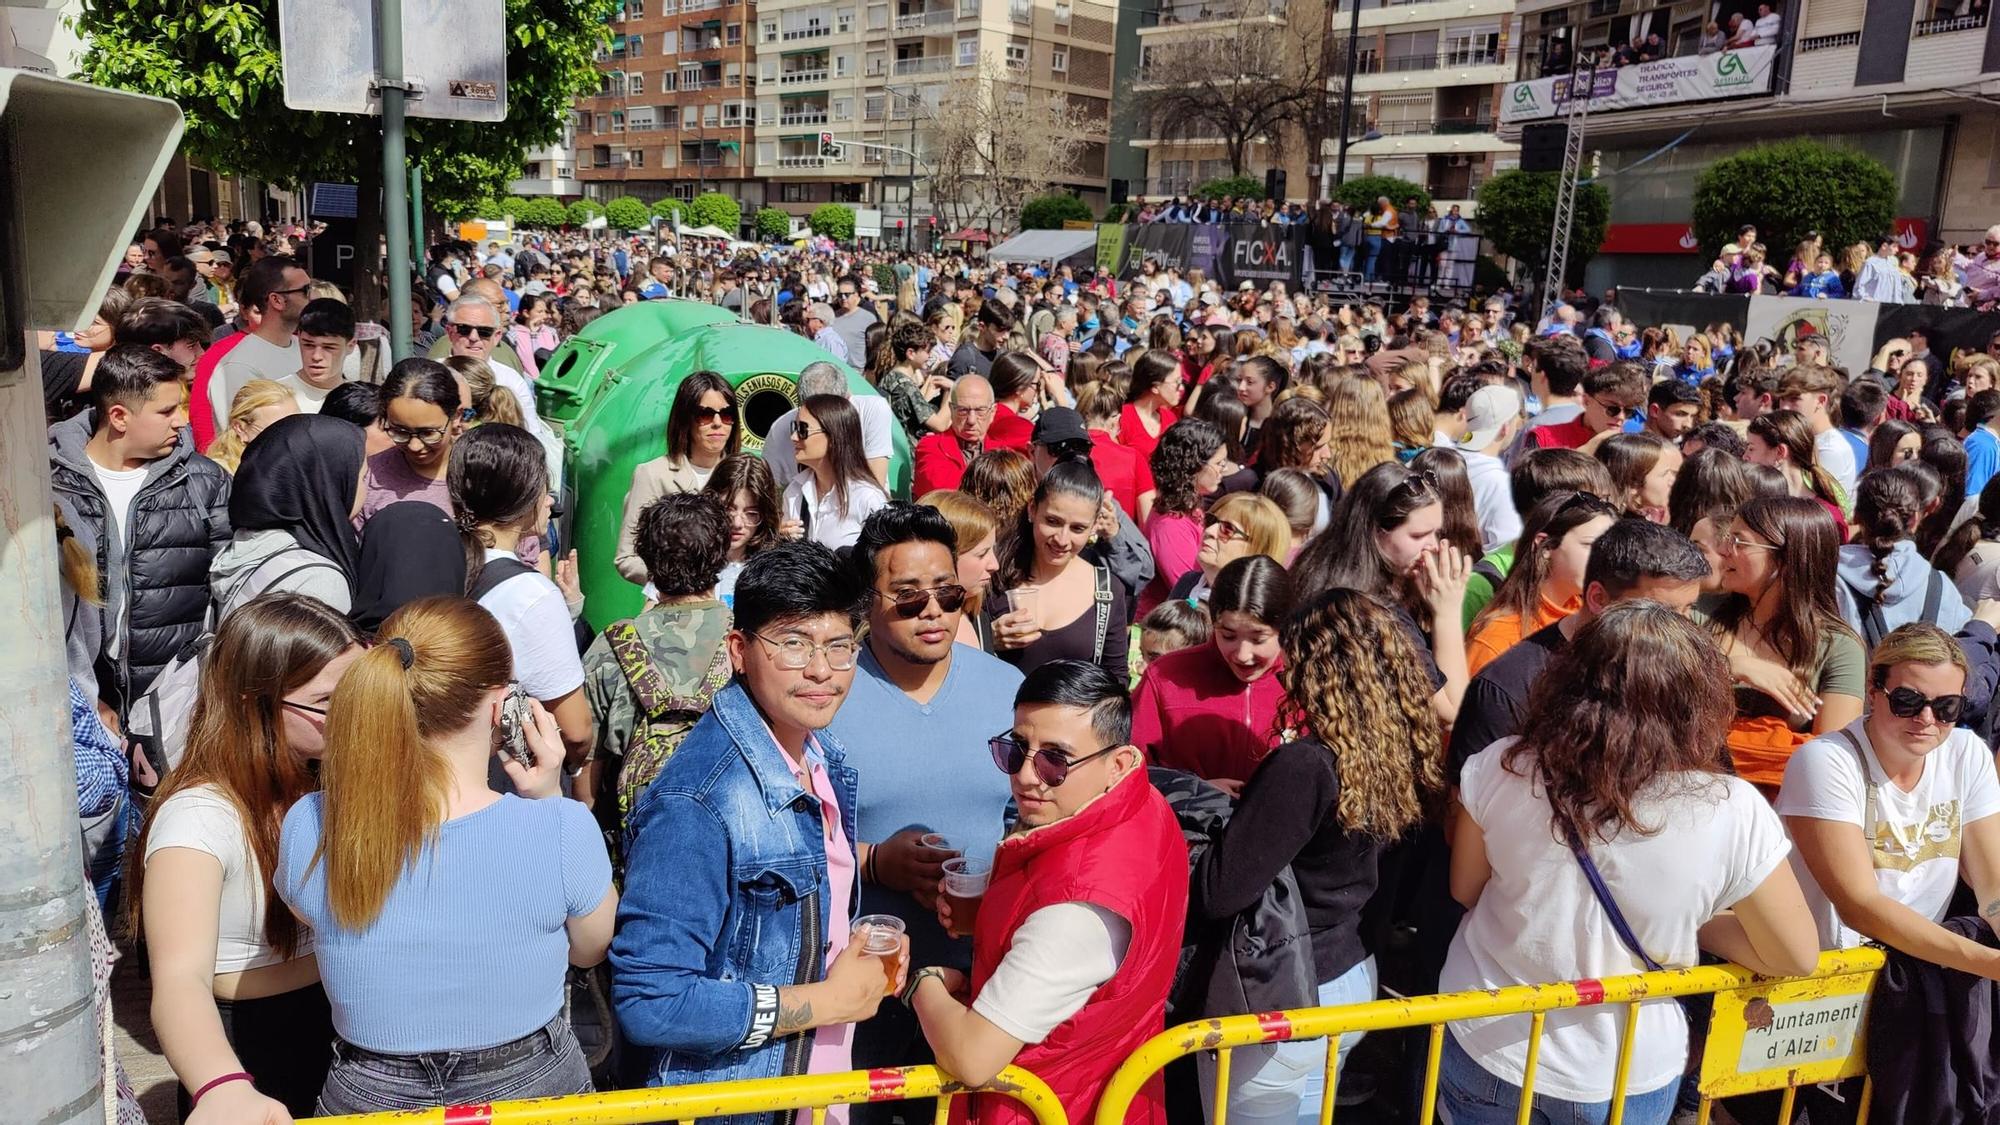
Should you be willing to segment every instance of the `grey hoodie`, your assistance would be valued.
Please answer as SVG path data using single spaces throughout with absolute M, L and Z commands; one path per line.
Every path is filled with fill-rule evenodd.
M 344 615 L 351 612 L 351 593 L 345 576 L 333 562 L 299 544 L 291 532 L 282 529 L 238 530 L 214 559 L 208 572 L 217 619 L 253 597 L 274 590 L 298 593 L 314 597 Z
M 1904 624 L 1921 620 L 1934 568 L 1919 554 L 1912 540 L 1899 540 L 1883 559 L 1887 584 L 1877 596 L 1878 579 L 1875 573 L 1875 554 L 1869 547 L 1859 544 L 1844 545 L 1839 549 L 1837 593 L 1843 619 L 1872 645 L 1871 630 L 1864 628 L 1864 605 L 1872 601 L 1880 613 L 1882 635 Z M 1956 634 L 1971 618 L 1971 613 L 1954 583 L 1945 578 L 1941 583 L 1936 613 L 1929 623 Z

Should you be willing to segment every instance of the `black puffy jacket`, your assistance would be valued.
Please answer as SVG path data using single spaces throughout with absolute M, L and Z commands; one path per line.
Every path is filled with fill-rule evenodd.
M 232 537 L 227 514 L 230 478 L 219 466 L 194 452 L 190 435 L 184 430 L 173 452 L 151 465 L 147 478 L 134 500 L 128 522 L 130 543 L 121 542 L 104 492 L 84 450 L 92 432 L 94 411 L 88 411 L 50 427 L 51 485 L 72 527 L 93 541 L 107 613 L 103 614 L 103 643 L 120 633 L 125 638 L 115 662 L 103 659 L 108 644 L 99 644 L 99 693 L 122 709 L 140 694 L 185 645 L 205 631 L 210 605 L 209 571 L 212 558 Z

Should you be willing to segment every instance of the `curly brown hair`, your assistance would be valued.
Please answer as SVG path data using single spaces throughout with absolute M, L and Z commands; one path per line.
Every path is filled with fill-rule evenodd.
M 1336 814 L 1344 829 L 1388 840 L 1401 836 L 1433 812 L 1444 789 L 1439 722 L 1431 702 L 1434 689 L 1413 640 L 1392 611 L 1373 598 L 1353 589 L 1331 588 L 1288 618 L 1280 632 L 1285 664 L 1277 672 L 1287 697 L 1279 717 L 1280 728 L 1317 741 L 1331 751 L 1339 784 Z

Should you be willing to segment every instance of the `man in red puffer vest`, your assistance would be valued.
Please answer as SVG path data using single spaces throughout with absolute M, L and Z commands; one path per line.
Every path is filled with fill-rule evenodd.
M 1026 1068 L 1050 1084 L 1071 1122 L 1091 1122 L 1109 1077 L 1138 1046 L 1161 1031 L 1185 922 L 1189 873 L 1187 849 L 1172 811 L 1148 781 L 1143 754 L 1130 743 L 1131 703 L 1124 683 L 1094 663 L 1058 660 L 1031 671 L 1016 694 L 1014 729 L 991 740 L 997 767 L 1010 774 L 1021 824 L 996 850 L 989 883 L 972 919 L 954 918 L 951 902 L 940 895 L 940 920 L 950 929 L 973 932 L 971 980 L 955 970 L 927 966 L 912 974 L 905 993 L 942 1068 L 968 1084 L 984 1083 L 1010 1063 Z M 974 1125 L 1029 1125 L 1030 1117 L 1008 1097 L 975 1095 L 970 1112 Z M 1135 1100 L 1125 1120 L 1140 1125 L 1164 1125 L 1164 1090 L 1156 1073 Z

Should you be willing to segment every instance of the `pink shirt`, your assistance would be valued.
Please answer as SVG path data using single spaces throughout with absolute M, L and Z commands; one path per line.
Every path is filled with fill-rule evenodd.
M 1204 524 L 1200 516 L 1189 513 L 1155 512 L 1147 522 L 1145 534 L 1155 561 L 1155 577 L 1141 593 L 1136 617 L 1142 618 L 1165 599 L 1175 585 L 1188 572 L 1197 568 Z
M 852 893 L 857 870 L 855 850 L 844 833 L 838 797 L 815 741 L 809 738 L 806 757 L 807 773 L 794 775 L 819 801 L 825 833 L 824 844 L 831 890 L 827 918 L 829 941 L 826 954 L 827 970 L 847 946 L 852 918 Z M 806 1072 L 814 1074 L 840 1073 L 852 1069 L 851 1057 L 853 1024 L 826 1025 L 816 1029 Z M 829 1109 L 825 1119 L 835 1125 L 847 1125 L 847 1106 L 836 1106 Z M 811 1125 L 811 1110 L 800 1110 L 798 1125 Z

